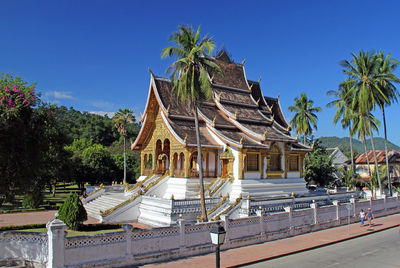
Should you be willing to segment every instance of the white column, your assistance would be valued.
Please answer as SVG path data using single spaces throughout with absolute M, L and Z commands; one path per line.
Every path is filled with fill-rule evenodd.
M 179 245 L 181 253 L 185 248 L 186 246 L 185 235 L 185 220 L 183 218 L 179 218 L 181 219 L 178 219 L 178 224 L 180 228 L 180 240 Z
M 126 254 L 125 254 L 128 258 L 131 257 L 132 257 L 132 226 L 129 224 L 125 224 L 121 226 L 123 228 L 125 232 L 126 244 Z
M 47 223 L 46 228 L 47 226 L 48 244 L 48 258 L 47 267 L 52 268 L 65 267 L 65 241 L 66 231 L 67 225 L 62 221 L 58 219 L 55 219 Z
M 318 224 L 318 204 L 316 203 L 312 203 L 311 202 L 310 207 L 313 208 L 314 218 L 314 224 Z
M 353 214 L 352 217 L 355 217 L 356 215 L 356 206 L 355 202 L 356 202 L 355 198 L 350 198 L 349 200 L 352 205 Z
M 287 213 L 288 211 L 289 225 L 289 229 L 293 229 L 292 213 L 293 209 L 292 207 L 284 207 L 284 209 Z
M 260 234 L 261 236 L 265 234 L 264 228 L 264 224 L 263 215 L 262 207 L 260 207 L 256 212 L 257 216 L 261 217 L 260 218 L 259 226 L 260 230 Z
M 333 200 L 332 202 L 333 204 L 336 208 L 336 219 L 338 222 L 340 218 L 339 207 L 339 201 L 337 200 Z

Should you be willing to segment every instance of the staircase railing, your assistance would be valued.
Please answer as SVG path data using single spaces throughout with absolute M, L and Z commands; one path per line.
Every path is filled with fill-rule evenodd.
M 125 191 L 126 192 L 130 192 L 134 190 L 135 188 L 139 187 L 149 180 L 150 178 L 154 176 L 154 174 L 151 174 L 146 177 L 146 178 L 141 181 L 136 182 L 132 187 L 126 186 Z
M 241 197 L 240 195 L 235 201 L 235 202 L 230 205 L 230 206 L 211 220 L 215 221 L 220 220 L 220 216 L 223 215 L 227 214 L 238 205 L 240 204 L 242 198 Z
M 228 194 L 222 198 L 220 202 L 216 204 L 213 208 L 207 211 L 207 214 L 208 216 L 212 214 L 213 213 L 225 203 L 228 201 L 229 201 L 229 194 Z

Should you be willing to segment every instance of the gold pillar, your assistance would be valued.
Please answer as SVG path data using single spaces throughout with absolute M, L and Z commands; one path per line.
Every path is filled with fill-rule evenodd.
M 263 179 L 264 177 L 264 154 L 262 151 L 259 156 L 260 156 L 260 160 L 259 158 L 260 164 L 260 179 Z
M 169 167 L 169 176 L 173 177 L 174 175 L 175 170 L 174 161 L 174 152 L 172 151 L 170 151 Z
M 141 152 L 141 167 L 140 165 L 141 169 L 141 175 L 144 175 L 145 164 L 144 157 L 145 153 L 142 151 Z
M 299 154 L 299 169 L 300 177 L 303 177 L 303 164 L 304 154 Z
M 244 162 L 242 148 L 239 148 L 239 152 L 238 156 L 239 160 L 238 158 L 239 164 L 238 162 L 239 166 L 239 170 L 238 179 L 240 180 L 244 179 L 244 169 L 243 171 L 244 166 Z
M 158 165 L 157 164 L 158 158 L 156 154 L 157 154 L 156 146 L 154 146 L 152 160 L 153 164 L 152 162 L 152 170 L 154 175 L 156 173 L 158 169 Z
M 185 148 L 184 157 L 184 176 L 185 178 L 189 178 L 190 176 L 190 152 L 188 148 Z
M 288 160 L 288 152 L 286 151 L 284 151 L 284 178 L 287 178 Z

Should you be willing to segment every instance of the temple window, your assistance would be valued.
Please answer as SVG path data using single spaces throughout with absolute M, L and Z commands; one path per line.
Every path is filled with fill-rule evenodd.
M 247 161 L 246 168 L 247 166 L 247 171 L 254 172 L 258 172 L 259 170 L 259 154 L 248 154 L 247 157 Z
M 290 171 L 299 171 L 299 157 L 297 156 L 291 156 L 288 158 L 289 170 Z
M 268 168 L 269 171 L 281 171 L 281 161 L 282 155 L 280 150 L 277 144 L 273 144 L 271 147 L 269 154 L 270 154 L 270 160 Z

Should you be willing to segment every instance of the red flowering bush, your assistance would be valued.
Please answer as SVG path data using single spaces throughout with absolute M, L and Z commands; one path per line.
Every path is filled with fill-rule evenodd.
M 8 74 L 0 75 L 0 120 L 5 120 L 13 118 L 19 115 L 20 111 L 27 108 L 35 106 L 39 101 L 38 97 L 35 94 L 35 85 L 33 84 L 29 85 L 19 77 L 14 77 Z

